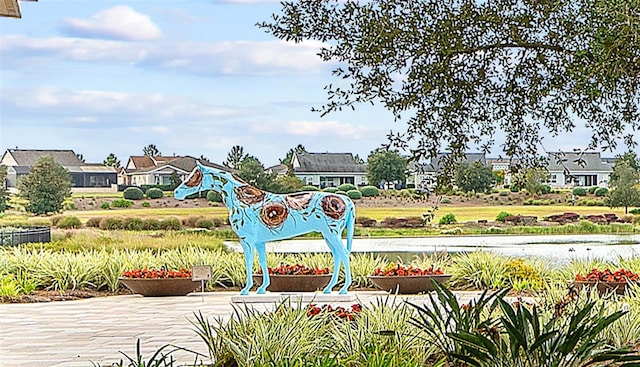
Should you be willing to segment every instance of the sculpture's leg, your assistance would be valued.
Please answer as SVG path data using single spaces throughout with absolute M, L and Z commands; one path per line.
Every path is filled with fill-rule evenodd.
M 264 294 L 266 290 L 270 283 L 270 279 L 269 277 L 267 264 L 266 253 L 265 242 L 257 242 L 256 245 L 256 252 L 257 250 L 259 264 L 262 271 L 263 277 L 263 281 L 261 286 L 257 290 L 257 294 Z
M 254 259 L 254 248 L 250 244 L 245 241 L 241 240 L 242 245 L 245 259 L 246 273 L 247 282 L 245 287 L 241 290 L 240 295 L 248 295 L 249 291 L 253 285 L 252 272 L 253 263 Z
M 339 276 L 341 260 L 339 257 L 339 250 L 336 245 L 335 235 L 330 233 L 327 234 L 323 233 L 323 236 L 333 256 L 334 260 L 333 273 L 330 281 L 323 291 L 323 293 L 327 294 L 331 293 L 332 289 L 337 283 Z
M 338 246 L 338 252 L 345 270 L 345 281 L 338 294 L 346 294 L 349 288 L 352 283 L 352 277 L 350 269 L 350 254 L 348 250 L 344 246 Z M 342 245 L 342 241 L 340 237 L 337 238 L 341 245 Z

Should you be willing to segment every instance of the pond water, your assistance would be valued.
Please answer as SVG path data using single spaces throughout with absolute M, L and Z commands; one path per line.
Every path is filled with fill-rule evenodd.
M 382 255 L 391 261 L 400 258 L 406 261 L 418 255 L 440 252 L 455 253 L 477 251 L 489 251 L 508 256 L 527 257 L 537 257 L 550 260 L 555 263 L 561 263 L 570 261 L 574 259 L 597 258 L 611 260 L 640 256 L 640 234 L 632 235 L 531 235 L 527 236 L 517 235 L 483 236 L 446 236 L 415 238 L 360 238 L 354 239 L 352 253 L 373 253 Z M 322 239 L 297 239 L 267 243 L 267 251 L 279 253 L 328 252 L 328 247 Z M 240 243 L 228 241 L 227 246 L 236 251 L 241 251 Z

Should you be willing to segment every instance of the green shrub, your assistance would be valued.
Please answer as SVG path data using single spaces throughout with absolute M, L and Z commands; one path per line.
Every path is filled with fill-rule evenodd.
M 338 191 L 339 190 L 335 187 L 328 187 L 322 190 L 322 191 L 330 193 L 334 193 Z
M 107 202 L 102 202 L 101 207 L 100 205 L 101 209 L 110 209 L 110 204 Z
M 630 212 L 628 213 L 636 215 L 640 215 L 640 208 L 635 208 L 628 211 Z
M 224 225 L 226 221 L 223 219 L 218 217 L 214 217 L 213 219 L 213 223 L 215 227 L 220 227 Z
M 339 190 L 335 192 L 335 194 L 342 195 L 348 196 L 347 195 L 347 193 L 343 191 L 341 191 Z
M 544 184 L 542 185 L 540 185 L 539 190 L 540 193 L 543 194 L 547 194 L 551 192 L 551 186 Z
M 112 207 L 125 208 L 131 207 L 133 204 L 133 202 L 129 200 L 123 199 L 117 199 L 113 201 L 112 202 Z
M 515 192 L 520 192 L 521 188 L 519 186 L 515 185 L 510 185 L 509 190 L 512 192 L 517 193 Z
M 500 190 L 499 192 L 499 196 L 508 196 L 510 192 L 511 191 L 505 190 Z
M 440 200 L 441 204 L 451 204 L 451 202 L 452 202 L 450 198 L 446 197 Z
M 601 188 L 599 188 L 594 192 L 595 196 L 599 197 L 603 197 L 607 195 L 608 193 L 608 189 L 603 187 Z
M 213 220 L 205 219 L 201 219 L 196 222 L 196 227 L 199 228 L 203 228 L 210 229 L 214 228 L 214 224 Z
M 379 189 L 377 187 L 373 186 L 365 186 L 361 188 L 360 191 L 363 197 L 375 197 L 379 195 L 380 193 Z
M 142 221 L 144 222 L 143 229 L 146 230 L 157 230 L 162 228 L 162 224 L 161 223 L 158 219 L 152 218 L 147 218 Z
M 77 208 L 74 202 L 70 201 L 72 202 L 68 202 L 64 203 L 63 208 L 65 210 L 76 210 Z
M 505 218 L 509 216 L 513 216 L 511 215 L 513 214 L 503 211 L 496 216 L 496 221 L 505 222 Z
M 439 221 L 439 224 L 453 224 L 457 223 L 457 221 L 454 214 L 452 213 L 448 213 L 441 217 Z
M 163 220 L 161 223 L 161 228 L 165 230 L 178 230 L 182 229 L 181 221 L 177 218 L 170 218 Z
M 347 192 L 351 190 L 356 190 L 357 188 L 355 185 L 346 183 L 348 184 L 343 184 L 338 186 L 337 188 L 339 191 L 343 191 Z
M 144 195 L 143 191 L 139 188 L 135 187 L 127 187 L 123 192 L 123 198 L 125 199 L 134 200 L 138 200 L 143 199 Z
M 142 219 L 133 217 L 128 217 L 124 219 L 123 223 L 124 229 L 128 230 L 132 230 L 136 231 L 143 230 L 144 226 L 144 223 Z
M 95 228 L 100 228 L 100 224 L 102 219 L 102 217 L 92 217 L 88 219 L 85 225 L 86 227 Z
M 106 217 L 108 218 L 103 218 L 100 222 L 100 229 L 107 230 L 115 230 L 124 229 L 123 220 L 120 218 L 110 217 Z
M 52 217 L 51 216 L 50 221 L 52 226 L 56 227 L 61 220 L 65 218 L 64 217 L 63 215 L 57 215 Z
M 592 186 L 587 189 L 587 192 L 590 194 L 594 194 L 595 192 L 598 188 L 597 186 Z
M 147 201 L 146 201 L 142 203 L 141 206 L 147 208 L 151 207 L 151 204 Z
M 319 191 L 319 188 L 316 187 L 311 185 L 306 185 L 301 188 L 301 191 Z
M 66 216 L 61 220 L 57 223 L 57 227 L 65 229 L 74 228 L 80 228 L 82 227 L 82 223 L 79 218 L 78 218 L 74 216 Z
M 163 197 L 164 195 L 162 190 L 154 187 L 155 188 L 149 188 L 146 192 L 146 196 L 150 199 L 158 199 Z
M 208 201 L 212 202 L 216 202 L 221 203 L 222 201 L 222 196 L 218 193 L 212 190 L 209 190 L 207 193 L 206 197 Z
M 350 190 L 346 193 L 348 197 L 354 200 L 361 199 L 362 197 L 362 195 L 360 191 L 356 189 L 352 189 L 354 190 Z
M 572 191 L 573 195 L 580 196 L 585 196 L 587 195 L 587 191 L 585 188 L 581 187 L 574 187 Z

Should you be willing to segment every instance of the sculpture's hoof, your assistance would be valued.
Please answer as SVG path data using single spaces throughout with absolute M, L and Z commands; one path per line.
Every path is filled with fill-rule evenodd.
M 249 292 L 248 289 L 243 289 L 242 291 L 241 289 L 240 295 L 248 295 Z
M 340 295 L 344 295 L 347 294 L 348 290 L 348 288 L 344 288 L 340 289 L 339 293 Z
M 261 287 L 257 289 L 256 294 L 264 294 L 266 290 L 267 287 Z

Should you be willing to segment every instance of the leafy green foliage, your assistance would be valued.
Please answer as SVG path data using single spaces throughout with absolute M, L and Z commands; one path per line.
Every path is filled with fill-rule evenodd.
M 112 201 L 111 206 L 115 208 L 127 208 L 132 206 L 133 204 L 133 202 L 129 200 L 123 199 L 117 199 Z
M 349 192 L 347 191 L 353 190 L 357 190 L 357 188 L 355 185 L 351 184 L 342 184 L 337 187 L 337 190 L 342 191 Z
M 365 186 L 361 188 L 360 189 L 360 193 L 361 191 L 363 197 L 375 197 L 379 195 L 380 194 L 380 190 L 377 187 L 373 186 Z
M 440 218 L 439 223 L 440 224 L 455 224 L 457 221 L 455 215 L 452 213 L 448 213 L 446 214 Z
M 244 147 L 237 145 L 232 147 L 231 151 L 228 154 L 226 159 L 223 163 L 223 165 L 236 170 L 240 170 L 243 160 L 249 156 L 244 153 Z
M 114 153 L 110 153 L 107 157 L 103 162 L 104 165 L 113 167 L 118 168 L 121 166 L 121 163 L 115 155 Z
M 4 182 L 5 182 L 7 175 L 7 166 L 3 165 L 0 165 L 0 213 L 5 211 L 7 208 L 7 204 L 8 194 L 5 188 Z
M 585 196 L 587 195 L 587 191 L 585 188 L 581 187 L 576 187 L 572 189 L 572 194 L 578 196 Z
M 63 202 L 66 198 L 71 196 L 71 175 L 64 167 L 56 162 L 52 156 L 44 156 L 38 160 L 29 173 L 18 182 L 18 188 L 20 192 L 20 196 L 29 202 L 24 209 L 34 214 L 40 214 L 55 213 L 61 211 Z
M 496 217 L 496 221 L 505 222 L 505 218 L 514 215 L 508 212 L 502 211 Z
M 460 158 L 474 144 L 487 149 L 494 144 L 495 135 L 505 135 L 504 150 L 507 157 L 516 157 L 522 165 L 537 166 L 539 144 L 544 137 L 573 130 L 578 121 L 586 121 L 592 129 L 592 138 L 587 148 L 614 147 L 622 140 L 630 147 L 636 142 L 639 125 L 638 75 L 637 54 L 640 19 L 629 14 L 637 14 L 638 3 L 618 0 L 562 1 L 449 1 L 445 2 L 390 0 L 357 2 L 301 0 L 282 3 L 281 12 L 258 26 L 279 39 L 298 42 L 313 40 L 323 44 L 318 56 L 325 62 L 335 62 L 333 72 L 336 82 L 326 83 L 327 103 L 316 109 L 323 115 L 362 104 L 379 103 L 390 111 L 397 120 L 406 119 L 406 130 L 389 134 L 392 145 L 411 149 L 414 155 L 435 157 L 443 148 Z
M 222 196 L 218 193 L 214 191 L 211 190 L 207 192 L 207 199 L 208 201 L 221 203 L 222 201 Z
M 488 191 L 491 187 L 493 178 L 493 174 L 491 168 L 482 164 L 481 162 L 475 161 L 470 164 L 465 162 L 460 163 L 456 166 L 455 183 L 463 192 L 483 192 Z
M 161 189 L 157 188 L 149 188 L 146 192 L 146 196 L 150 199 L 158 199 L 163 197 L 164 195 L 163 191 Z
M 407 165 L 407 160 L 400 155 L 398 151 L 394 151 L 381 149 L 377 149 L 368 156 L 367 163 L 367 176 L 368 182 L 374 185 L 391 183 L 397 181 L 404 182 L 405 178 L 405 172 Z
M 102 202 L 100 208 L 103 209 L 110 209 L 110 205 L 109 202 L 108 202 L 104 201 L 106 202 Z
M 127 187 L 123 192 L 123 197 L 124 199 L 133 200 L 139 200 L 143 199 L 144 195 L 144 193 L 140 188 L 136 187 Z
M 346 192 L 347 196 L 352 199 L 355 200 L 362 198 L 362 195 L 360 191 L 356 189 L 354 189 Z
M 60 228 L 68 229 L 73 228 L 80 228 L 82 227 L 82 223 L 79 218 L 78 218 L 74 216 L 66 216 L 61 219 L 61 220 L 57 222 L 56 226 Z
M 631 166 L 626 161 L 622 160 L 615 164 L 612 175 L 616 179 L 612 179 L 610 183 L 611 191 L 608 198 L 607 203 L 610 207 L 625 207 L 625 213 L 629 212 L 627 207 L 640 205 L 640 189 L 636 186 L 640 180 L 640 173 Z

